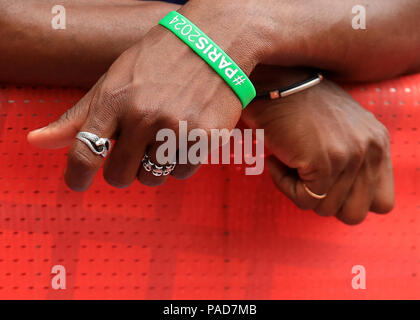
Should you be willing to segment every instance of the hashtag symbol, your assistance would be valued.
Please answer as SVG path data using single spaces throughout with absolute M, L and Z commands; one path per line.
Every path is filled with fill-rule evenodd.
M 245 80 L 244 76 L 239 76 L 237 77 L 232 81 L 236 84 L 234 85 L 240 85 L 245 82 Z

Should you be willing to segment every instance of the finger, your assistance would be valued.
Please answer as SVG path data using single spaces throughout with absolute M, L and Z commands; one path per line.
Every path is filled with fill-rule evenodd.
M 300 179 L 297 181 L 296 188 L 297 201 L 300 205 L 299 206 L 304 209 L 315 209 L 318 204 L 328 195 L 332 187 L 342 173 L 345 167 L 345 163 L 342 160 L 338 161 L 336 160 L 332 161 L 331 157 L 325 158 L 323 153 L 319 158 L 312 159 L 309 166 L 297 168 Z M 318 197 L 310 194 L 312 193 L 320 197 Z
M 285 165 L 274 156 L 270 156 L 266 159 L 269 170 L 272 179 L 277 188 L 291 200 L 300 208 L 305 210 L 310 208 L 302 205 L 302 199 L 305 199 L 306 203 L 311 202 L 317 203 L 320 201 L 310 197 L 304 189 L 302 183 L 299 178 L 296 170 L 290 168 Z
M 290 168 L 285 165 L 274 156 L 267 157 L 267 164 L 269 168 L 272 179 L 279 190 L 281 191 L 299 207 L 304 210 L 314 209 L 319 204 L 321 200 L 310 195 L 304 188 L 304 183 L 314 193 L 320 195 L 328 192 L 329 188 L 329 182 L 327 178 L 308 181 L 302 180 L 295 169 Z
M 391 157 L 389 151 L 384 160 L 381 164 L 379 171 L 379 179 L 378 184 L 376 188 L 374 199 L 370 208 L 370 210 L 376 213 L 386 213 L 390 212 L 393 208 L 395 203 L 394 182 Z
M 67 184 L 70 188 L 76 191 L 84 191 L 90 186 L 96 173 L 103 163 L 103 157 L 92 152 L 92 150 L 83 142 L 75 138 L 69 150 L 67 166 L 64 177 Z M 98 104 L 94 96 L 92 101 L 92 105 L 85 123 L 81 126 L 80 131 L 84 131 L 92 133 L 101 138 L 110 138 L 116 130 L 117 124 L 116 117 L 106 110 L 106 106 Z
M 75 106 L 69 109 L 57 120 L 42 128 L 29 132 L 27 139 L 29 143 L 37 147 L 47 149 L 55 149 L 69 146 L 73 141 L 76 135 L 80 130 L 81 127 L 86 120 L 89 110 L 89 105 L 95 93 L 98 86 L 102 81 L 102 77 L 93 88 L 89 90 Z
M 355 181 L 362 164 L 362 161 L 359 159 L 354 159 L 349 162 L 346 168 L 338 178 L 334 185 L 330 189 L 326 198 L 320 201 L 314 210 L 318 214 L 322 216 L 332 216 L 336 215 L 343 205 L 348 196 L 351 189 Z
M 374 196 L 374 188 L 378 180 L 376 173 L 369 169 L 369 165 L 365 162 L 362 166 L 349 193 L 347 198 L 344 203 L 342 208 L 338 212 L 336 216 L 339 220 L 347 224 L 352 225 L 359 224 L 366 218 Z
M 175 162 L 175 166 L 170 174 L 177 179 L 183 180 L 192 176 L 200 167 L 204 160 L 208 158 L 208 150 L 204 150 L 201 148 L 196 149 L 197 144 L 197 140 L 188 141 L 185 147 L 178 149 L 176 148 L 182 144 L 177 141 L 178 137 L 174 134 L 172 139 L 170 140 L 155 142 L 148 152 L 148 155 L 153 163 L 165 166 Z M 169 177 L 164 175 L 158 176 L 154 176 L 152 172 L 145 170 L 144 165 L 139 172 L 138 178 L 140 182 L 150 186 L 158 186 L 163 184 Z M 197 137 L 194 137 L 200 141 L 203 139 L 207 139 L 207 134 L 200 130 Z M 165 155 L 162 154 L 162 151 L 166 151 Z M 159 148 L 163 148 L 160 153 Z
M 121 132 L 116 142 L 113 147 L 112 152 L 108 157 L 105 162 L 103 174 L 106 181 L 111 185 L 115 187 L 122 188 L 128 187 L 137 177 L 137 174 L 141 166 L 141 162 L 146 151 L 147 145 L 151 139 L 150 130 L 149 132 L 142 130 L 141 132 L 128 129 L 131 128 L 139 128 L 139 126 L 124 125 L 121 129 Z

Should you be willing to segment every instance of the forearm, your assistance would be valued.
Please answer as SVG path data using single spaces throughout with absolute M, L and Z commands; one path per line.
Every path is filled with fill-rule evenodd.
M 279 24 L 287 26 L 286 30 L 276 40 L 280 47 L 282 41 L 288 43 L 289 52 L 279 50 L 268 59 L 277 64 L 290 65 L 306 65 L 332 71 L 339 77 L 350 80 L 367 81 L 383 79 L 410 72 L 420 72 L 420 2 L 416 0 L 387 1 L 379 0 L 345 0 L 341 1 L 327 0 L 314 0 L 310 1 L 293 1 L 281 15 L 285 18 L 277 20 Z M 352 20 L 354 16 L 351 9 L 358 4 L 363 5 L 366 9 L 367 30 L 353 30 L 352 25 Z M 272 13 L 281 12 L 279 7 Z
M 138 41 L 169 11 L 178 9 L 180 6 L 161 2 L 147 2 L 127 0 L 109 1 L 98 0 L 90 1 L 69 0 L 60 2 L 66 9 L 66 29 L 56 30 L 52 28 L 51 21 L 54 16 L 50 11 L 57 1 L 20 0 L 11 2 L 0 1 L 0 70 L 0 81 L 10 83 L 50 84 L 76 86 L 90 86 L 103 74 L 114 60 L 126 49 Z
M 186 12 L 197 21 L 206 25 L 216 24 L 216 27 L 210 27 L 212 36 L 229 48 L 233 43 L 240 48 L 238 56 L 243 60 L 248 55 L 253 55 L 254 62 L 287 66 L 309 66 L 331 71 L 334 76 L 350 80 L 366 81 L 387 78 L 406 73 L 420 71 L 420 15 L 420 2 L 416 0 L 387 1 L 381 0 L 307 0 L 303 1 L 289 0 L 267 0 L 263 2 L 256 0 L 190 0 L 189 7 L 195 7 Z M 365 6 L 367 13 L 367 30 L 354 30 L 351 24 L 355 15 L 351 9 L 357 4 Z

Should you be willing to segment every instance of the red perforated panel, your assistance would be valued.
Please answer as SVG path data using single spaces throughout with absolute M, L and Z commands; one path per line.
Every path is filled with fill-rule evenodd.
M 205 166 L 189 181 L 171 181 L 161 188 L 152 189 L 136 184 L 125 190 L 114 189 L 106 185 L 99 175 L 91 189 L 83 194 L 70 191 L 63 182 L 62 175 L 65 163 L 65 150 L 52 151 L 38 150 L 28 145 L 26 135 L 29 129 L 42 126 L 56 118 L 83 95 L 78 90 L 62 89 L 2 87 L 0 94 L 0 298 L 137 298 L 141 299 L 158 298 L 272 299 L 277 298 L 420 298 L 420 198 L 418 192 L 420 184 L 420 74 L 392 81 L 352 88 L 351 93 L 364 106 L 372 111 L 390 129 L 396 180 L 396 209 L 386 217 L 371 214 L 361 226 L 349 227 L 336 221 L 298 210 L 274 188 L 267 173 L 261 176 L 245 176 L 242 166 Z M 51 267 L 62 264 L 67 270 L 67 290 L 54 290 L 51 286 Z M 354 290 L 351 285 L 353 265 L 362 265 L 366 268 L 367 290 Z

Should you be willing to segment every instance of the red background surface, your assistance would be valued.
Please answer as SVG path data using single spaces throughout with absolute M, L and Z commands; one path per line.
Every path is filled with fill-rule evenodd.
M 114 189 L 105 184 L 102 176 L 98 176 L 90 190 L 84 193 L 71 192 L 64 184 L 62 176 L 67 150 L 46 151 L 33 148 L 25 141 L 28 130 L 50 123 L 82 96 L 79 90 L 4 86 L 0 90 L 0 298 L 46 299 L 90 299 L 97 298 L 160 299 L 171 298 L 184 299 L 273 299 L 354 298 L 359 299 L 420 298 L 420 161 L 420 74 L 386 82 L 349 88 L 352 95 L 365 107 L 371 110 L 389 129 L 392 141 L 392 152 L 396 181 L 396 209 L 389 215 L 370 215 L 363 224 L 353 227 L 344 225 L 334 219 L 320 217 L 311 212 L 301 211 L 274 188 L 267 172 L 260 176 L 245 176 L 243 166 L 205 166 L 189 181 L 172 181 L 157 189 L 144 187 L 137 183 L 124 190 Z M 67 290 L 54 290 L 51 286 L 53 265 L 63 265 L 67 271 Z M 366 268 L 367 290 L 354 290 L 351 285 L 353 265 L 362 265 Z

